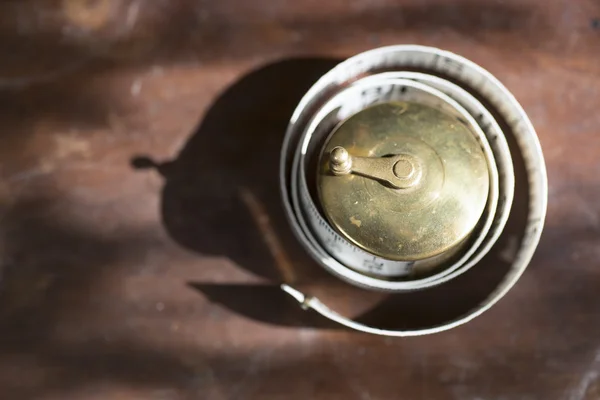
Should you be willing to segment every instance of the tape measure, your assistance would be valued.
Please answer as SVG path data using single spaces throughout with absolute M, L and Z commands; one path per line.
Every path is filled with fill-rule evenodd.
M 343 62 L 319 79 L 303 98 L 291 118 L 282 148 L 280 174 L 283 203 L 295 235 L 315 261 L 331 273 L 351 284 L 367 289 L 397 292 L 425 289 L 447 282 L 475 266 L 493 247 L 503 230 L 510 214 L 515 181 L 512 157 L 506 138 L 507 133 L 514 136 L 526 165 L 530 193 L 528 224 L 509 276 L 486 301 L 461 319 L 433 328 L 409 331 L 390 331 L 358 324 L 332 311 L 317 299 L 306 295 L 285 284 L 281 287 L 302 304 L 337 322 L 357 330 L 383 335 L 404 336 L 437 332 L 467 322 L 493 305 L 512 287 L 529 262 L 539 240 L 547 206 L 547 181 L 544 160 L 536 133 L 524 111 L 507 89 L 487 71 L 460 56 L 434 48 L 410 45 L 385 47 L 362 53 Z

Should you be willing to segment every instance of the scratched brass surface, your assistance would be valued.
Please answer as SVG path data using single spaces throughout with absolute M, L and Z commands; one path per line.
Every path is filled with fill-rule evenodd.
M 334 228 L 345 238 L 368 252 L 390 260 L 413 261 L 434 257 L 458 247 L 470 234 L 478 223 L 486 204 L 489 190 L 489 173 L 486 159 L 480 145 L 469 128 L 454 117 L 432 107 L 413 103 L 382 103 L 368 108 L 350 117 L 334 130 L 324 146 L 317 175 L 317 186 L 323 212 Z M 350 169 L 356 173 L 336 175 L 330 166 L 330 155 L 335 147 L 347 149 L 352 164 Z M 404 180 L 395 175 L 396 164 L 403 161 L 409 166 L 402 169 Z M 397 156 L 404 156 L 398 161 Z M 398 186 L 390 187 L 395 182 Z
M 599 171 L 600 5 L 596 0 L 549 1 L 543 0 L 468 1 L 411 0 L 305 1 L 97 1 L 98 13 L 74 14 L 66 1 L 21 0 L 0 2 L 0 216 L 0 398 L 13 400 L 200 399 L 392 399 L 597 400 L 600 395 L 600 311 L 600 175 Z M 364 322 L 390 327 L 421 326 L 461 314 L 495 287 L 515 249 L 514 234 L 522 229 L 527 201 L 522 162 L 516 158 L 516 194 L 507 233 L 480 267 L 434 290 L 387 297 L 353 288 L 327 276 L 295 242 L 281 210 L 276 172 L 283 132 L 293 109 L 307 88 L 338 60 L 375 46 L 414 42 L 454 51 L 490 69 L 512 92 L 527 111 L 540 136 L 549 171 L 550 193 L 547 223 L 534 259 L 516 287 L 488 312 L 464 326 L 435 336 L 396 340 L 331 329 L 322 320 L 304 312 L 275 285 L 282 280 L 292 281 L 337 309 Z

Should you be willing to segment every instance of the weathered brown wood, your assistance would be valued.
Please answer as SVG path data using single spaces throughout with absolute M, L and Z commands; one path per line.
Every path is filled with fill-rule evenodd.
M 395 399 L 600 400 L 600 123 L 600 3 L 594 0 L 560 1 L 509 0 L 503 1 L 247 1 L 22 0 L 0 2 L 0 200 L 2 243 L 0 293 L 0 399 Z M 383 296 L 351 288 L 322 272 L 295 242 L 281 212 L 276 171 L 283 130 L 295 104 L 313 81 L 343 58 L 377 46 L 405 43 L 427 44 L 457 52 L 490 70 L 513 92 L 533 120 L 545 152 L 550 182 L 549 209 L 545 232 L 533 262 L 516 287 L 489 312 L 462 327 L 434 336 L 406 339 L 379 338 L 345 331 L 302 311 L 275 286 L 283 280 L 295 282 L 313 293 L 329 298 L 344 312 L 393 325 L 421 325 L 462 313 L 491 287 L 501 270 L 483 264 L 474 276 L 433 294 L 388 299 L 386 308 L 371 310 Z

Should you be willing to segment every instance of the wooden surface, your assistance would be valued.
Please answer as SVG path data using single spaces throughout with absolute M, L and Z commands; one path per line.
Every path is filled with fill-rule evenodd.
M 0 2 L 0 192 L 2 248 L 0 270 L 0 399 L 321 399 L 600 400 L 600 255 L 600 3 L 594 0 L 415 1 L 371 0 L 341 1 L 235 1 L 22 0 Z M 491 71 L 516 95 L 537 129 L 547 162 L 550 190 L 547 224 L 534 260 L 515 288 L 493 309 L 464 326 L 438 335 L 406 339 L 382 338 L 344 331 L 301 309 L 277 289 L 279 281 L 290 281 L 332 302 L 348 315 L 397 326 L 427 325 L 463 312 L 489 290 L 497 272 L 492 265 L 481 265 L 471 279 L 428 294 L 418 293 L 390 299 L 343 285 L 320 270 L 297 245 L 283 217 L 277 184 L 278 153 L 287 120 L 305 89 L 339 60 L 373 47 L 407 43 L 431 45 L 459 53 Z

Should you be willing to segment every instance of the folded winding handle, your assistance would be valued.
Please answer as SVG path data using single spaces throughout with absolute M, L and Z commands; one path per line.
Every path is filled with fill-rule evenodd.
M 411 155 L 403 154 L 381 157 L 365 157 L 351 156 L 344 147 L 339 146 L 332 149 L 330 153 L 329 165 L 332 173 L 339 176 L 352 173 L 380 181 L 384 182 L 396 189 L 403 189 L 411 187 L 418 183 L 422 174 L 422 168 L 418 159 Z

